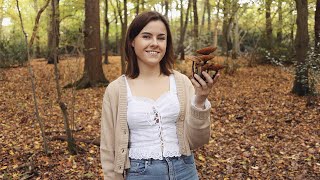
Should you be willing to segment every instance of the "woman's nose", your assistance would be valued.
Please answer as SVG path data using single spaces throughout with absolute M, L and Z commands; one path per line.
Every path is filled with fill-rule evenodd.
M 158 46 L 159 44 L 158 43 L 158 39 L 157 38 L 153 38 L 151 44 L 153 46 Z

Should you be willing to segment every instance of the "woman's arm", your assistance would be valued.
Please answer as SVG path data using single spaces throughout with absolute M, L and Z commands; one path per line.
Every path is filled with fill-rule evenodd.
M 193 79 L 187 82 L 188 87 L 187 89 L 189 90 L 187 95 L 189 99 L 187 103 L 187 108 L 189 108 L 189 112 L 188 117 L 186 120 L 186 133 L 188 141 L 189 141 L 190 149 L 194 149 L 200 147 L 209 142 L 210 136 L 210 126 L 211 124 L 210 119 L 210 115 L 211 105 L 207 98 L 214 84 L 219 76 L 219 74 L 213 79 L 206 73 L 204 73 L 207 83 L 199 77 L 194 77 L 198 80 Z
M 101 163 L 104 176 L 104 179 L 111 180 L 123 179 L 122 175 L 114 172 L 114 167 L 115 149 L 114 144 L 115 134 L 114 117 L 110 101 L 110 97 L 107 89 L 104 95 L 103 100 L 102 108 L 101 125 L 101 134 L 100 151 Z

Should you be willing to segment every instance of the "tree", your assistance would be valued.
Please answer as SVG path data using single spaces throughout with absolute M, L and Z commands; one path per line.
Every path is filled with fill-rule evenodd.
M 296 4 L 297 12 L 297 21 L 296 19 L 297 26 L 295 43 L 296 57 L 297 64 L 296 67 L 295 79 L 292 91 L 293 93 L 298 95 L 303 96 L 308 94 L 310 89 L 309 87 L 308 78 L 308 68 L 306 64 L 307 60 L 306 61 L 307 55 L 309 41 L 308 28 L 308 4 L 307 0 L 295 0 Z
M 109 64 L 108 57 L 108 51 L 109 47 L 108 49 L 109 39 L 109 29 L 110 23 L 108 19 L 108 0 L 105 0 L 105 17 L 104 17 L 106 29 L 105 34 L 105 42 L 104 40 L 105 46 L 105 51 L 104 60 L 104 64 Z
M 281 44 L 283 36 L 282 27 L 283 29 L 283 18 L 282 3 L 283 3 L 282 0 L 278 0 L 278 21 L 277 36 L 277 43 L 280 44 Z
M 266 22 L 266 47 L 269 51 L 270 50 L 273 42 L 272 38 L 273 40 L 272 31 L 273 31 L 272 26 L 271 9 L 272 0 L 266 0 L 265 6 L 266 8 L 265 16 Z
M 125 58 L 124 53 L 121 52 L 124 50 L 125 37 L 127 29 L 127 0 L 124 0 L 123 3 L 123 15 L 122 12 L 121 6 L 119 1 L 117 1 L 117 6 L 120 20 L 121 24 L 121 42 L 120 46 L 121 56 L 121 73 L 124 74 L 125 72 L 126 65 L 125 64 Z
M 51 2 L 51 6 L 50 19 L 48 31 L 48 53 L 47 58 L 48 64 L 54 64 L 55 59 L 53 58 L 57 58 L 56 61 L 59 62 L 59 60 L 58 56 L 54 56 L 53 53 L 54 49 L 57 49 L 59 45 L 59 36 L 60 26 L 60 22 L 59 2 L 61 0 L 52 0 Z
M 198 29 L 199 25 L 197 6 L 197 0 L 193 0 L 193 9 L 194 25 L 194 35 L 193 33 L 194 39 L 194 45 L 195 49 L 198 49 L 198 41 L 199 33 Z
M 84 24 L 85 28 L 84 33 L 84 42 L 85 50 L 84 48 L 85 59 L 84 72 L 83 76 L 79 81 L 75 83 L 77 88 L 78 89 L 96 86 L 102 84 L 107 84 L 108 82 L 105 77 L 103 72 L 102 65 L 100 39 L 100 28 L 99 5 L 99 0 L 85 0 L 85 20 Z
M 181 0 L 180 3 L 180 9 L 181 7 L 180 12 L 180 35 L 178 51 L 180 54 L 180 59 L 184 60 L 185 59 L 184 44 L 184 40 L 187 28 L 188 20 L 189 13 L 191 5 L 191 0 L 188 0 L 188 4 L 185 20 L 184 24 L 183 21 L 183 1 Z
M 0 39 L 2 35 L 2 29 L 3 15 L 3 0 L 0 0 Z
M 222 53 L 227 55 L 228 57 L 228 43 L 230 38 L 229 31 L 229 16 L 230 4 L 229 0 L 223 0 L 223 21 L 222 30 L 223 34 L 222 43 Z
M 222 0 L 218 0 L 216 8 L 217 8 L 216 19 L 214 25 L 214 35 L 213 46 L 216 47 L 217 47 L 218 41 L 218 27 L 220 19 L 219 17 L 220 5 L 220 1 Z
M 232 39 L 232 59 L 237 59 L 238 55 L 238 54 L 240 51 L 240 41 L 239 32 L 238 17 L 238 13 L 239 7 L 238 0 L 236 0 L 233 2 L 232 9 L 232 17 L 231 17 L 233 25 L 232 34 L 233 38 Z
M 16 0 L 16 4 L 18 11 L 20 21 L 22 30 L 25 38 L 26 48 L 27 46 L 27 51 L 28 69 L 31 81 L 32 90 L 34 105 L 35 114 L 40 127 L 41 135 L 43 139 L 43 143 L 44 150 L 46 154 L 49 154 L 49 150 L 47 138 L 45 134 L 45 126 L 39 112 L 38 103 L 36 93 L 35 80 L 34 73 L 32 67 L 30 63 L 30 55 L 29 50 L 32 44 L 33 40 L 32 37 L 28 43 L 28 37 L 26 32 L 24 26 L 20 9 L 19 4 L 19 0 Z M 41 8 L 39 12 L 37 12 L 37 16 L 35 22 L 33 33 L 33 37 L 37 30 L 38 24 L 39 26 L 39 21 L 42 13 L 48 5 L 50 1 L 51 0 L 47 0 L 47 3 Z
M 314 31 L 315 33 L 315 52 L 318 58 L 320 55 L 320 0 L 317 0 L 316 3 L 315 21 Z

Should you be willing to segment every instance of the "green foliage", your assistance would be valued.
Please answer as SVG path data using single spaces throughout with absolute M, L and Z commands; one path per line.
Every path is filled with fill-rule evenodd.
M 315 48 L 311 48 L 309 52 L 308 51 L 307 62 L 308 73 L 309 78 L 308 79 L 310 86 L 310 94 L 316 94 L 320 92 L 320 89 L 315 88 L 320 84 L 320 52 L 317 52 L 313 49 Z
M 0 68 L 13 66 L 18 64 L 21 65 L 25 62 L 27 61 L 27 50 L 24 39 L 23 37 L 18 35 L 13 34 L 9 37 L 0 39 Z
M 268 64 L 272 64 L 280 66 L 286 65 L 293 64 L 293 56 L 294 56 L 292 47 L 288 46 L 276 46 L 269 50 L 263 47 L 258 47 L 258 55 L 259 53 L 261 58 L 260 58 L 258 63 L 260 63 L 264 64 L 264 63 Z

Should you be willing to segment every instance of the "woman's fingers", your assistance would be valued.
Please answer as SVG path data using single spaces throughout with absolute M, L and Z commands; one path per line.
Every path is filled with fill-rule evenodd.
M 195 74 L 194 73 L 194 78 L 191 79 L 192 84 L 197 88 L 207 89 L 211 89 L 213 86 L 217 81 L 220 75 L 219 71 L 214 78 L 213 80 L 212 78 L 207 72 L 203 71 L 202 74 L 203 75 L 205 79 L 202 79 L 199 75 Z

